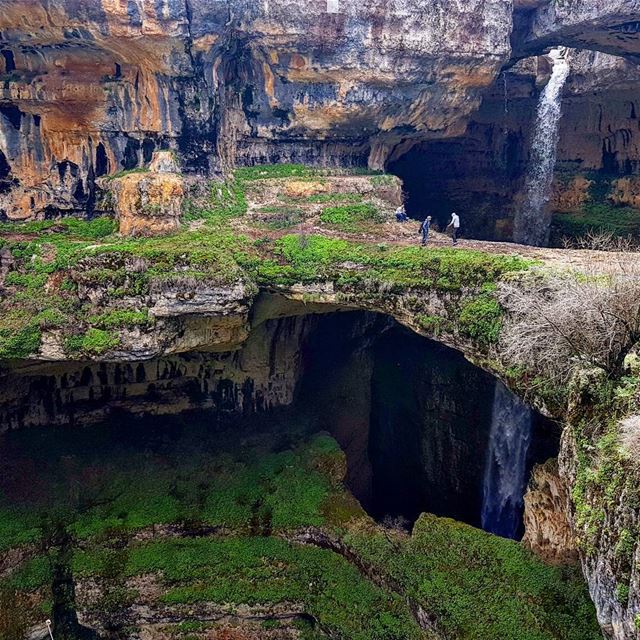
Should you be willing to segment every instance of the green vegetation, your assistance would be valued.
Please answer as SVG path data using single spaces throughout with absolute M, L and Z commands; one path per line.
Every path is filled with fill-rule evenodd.
M 69 353 L 81 352 L 86 355 L 99 356 L 118 346 L 120 343 L 119 337 L 107 331 L 95 328 L 91 328 L 81 335 L 73 335 L 68 337 L 65 343 L 65 350 Z
M 468 302 L 462 307 L 459 317 L 459 327 L 462 334 L 474 340 L 479 344 L 484 346 L 488 346 L 497 342 L 499 337 L 502 324 L 502 319 L 503 311 L 498 301 L 489 295 L 484 295 Z
M 377 176 L 381 172 L 369 170 L 365 168 L 335 169 L 326 169 L 310 167 L 299 164 L 279 164 L 275 165 L 260 165 L 252 167 L 245 167 L 236 169 L 235 173 L 236 177 L 243 181 L 253 181 L 263 179 L 305 178 L 320 177 L 330 175 L 366 175 Z
M 347 535 L 346 540 L 365 560 L 397 581 L 411 599 L 427 603 L 445 637 L 473 640 L 540 640 L 548 638 L 563 638 L 567 640 L 599 640 L 601 636 L 594 610 L 578 568 L 559 568 L 546 565 L 517 543 L 488 534 L 461 523 L 424 514 L 418 519 L 411 538 L 389 538 L 388 534 L 372 531 Z
M 366 222 L 377 224 L 383 223 L 386 219 L 384 214 L 376 209 L 372 204 L 367 203 L 365 204 L 354 204 L 332 207 L 324 209 L 320 216 L 320 220 L 326 224 L 334 225 L 344 231 L 358 231 L 361 223 Z
M 118 620 L 117 612 L 141 596 L 126 586 L 127 577 L 155 574 L 159 601 L 169 606 L 211 602 L 233 606 L 296 603 L 336 637 L 387 640 L 424 638 L 411 612 L 411 602 L 422 607 L 436 622 L 437 630 L 453 640 L 589 640 L 599 638 L 593 607 L 577 570 L 548 567 L 518 544 L 449 520 L 423 515 L 411 535 L 382 529 L 367 518 L 340 483 L 345 470 L 344 455 L 331 437 L 319 434 L 308 437 L 302 424 L 255 433 L 241 443 L 235 430 L 213 433 L 208 422 L 189 418 L 189 429 L 154 422 L 155 440 L 142 424 L 94 427 L 71 433 L 47 429 L 12 434 L 12 449 L 31 459 L 37 472 L 17 496 L 0 494 L 0 551 L 27 542 L 43 542 L 47 518 L 62 521 L 77 546 L 71 563 L 75 578 L 95 577 L 111 586 L 99 601 L 98 614 Z M 51 549 L 48 555 L 36 555 L 0 584 L 0 590 L 22 599 L 35 592 L 46 598 L 51 576 Z M 343 540 L 349 554 L 289 542 L 282 537 L 311 526 Z M 186 536 L 132 539 L 132 533 L 164 522 L 183 525 Z M 185 634 L 201 631 L 199 620 L 189 620 L 180 628 Z M 335 509 L 337 503 L 353 505 L 347 510 Z
M 75 463 L 46 478 L 46 491 L 39 486 L 16 505 L 0 500 L 0 550 L 37 539 L 39 522 L 52 513 L 59 513 L 64 517 L 75 537 L 85 539 L 100 535 L 110 530 L 131 531 L 161 523 L 188 523 L 220 527 L 254 535 L 327 523 L 326 507 L 339 487 L 340 477 L 333 477 L 332 470 L 343 466 L 343 455 L 334 440 L 325 436 L 317 436 L 293 449 L 271 454 L 266 444 L 257 443 L 240 451 L 232 442 L 221 452 L 216 450 L 215 438 L 195 424 L 178 451 L 168 450 L 157 456 L 146 455 L 142 469 L 138 450 L 120 452 L 104 442 L 99 429 L 89 429 L 76 437 L 73 451 Z M 39 441 L 27 445 L 39 450 L 69 454 L 67 442 L 55 433 L 42 433 Z M 90 483 L 85 478 L 81 496 L 76 495 L 83 468 L 92 468 L 94 476 Z M 79 510 L 79 504 L 96 506 Z
M 247 211 L 246 185 L 264 178 L 315 177 L 337 173 L 294 165 L 241 168 L 227 182 L 212 182 L 209 192 L 197 197 L 196 189 L 185 205 L 184 228 L 171 236 L 125 239 L 114 234 L 115 222 L 107 217 L 86 221 L 74 219 L 0 225 L 0 245 L 9 248 L 15 261 L 3 282 L 10 294 L 0 301 L 0 359 L 25 358 L 37 351 L 44 331 L 57 330 L 69 356 L 100 356 L 119 344 L 121 329 L 137 327 L 148 331 L 153 325 L 142 299 L 158 284 L 163 287 L 193 288 L 245 282 L 250 292 L 258 286 L 271 287 L 331 281 L 340 295 L 387 303 L 390 296 L 433 289 L 471 298 L 487 283 L 493 283 L 506 273 L 526 269 L 530 263 L 518 257 L 495 255 L 461 249 L 436 249 L 404 248 L 325 237 L 291 234 L 274 241 L 264 237 L 252 241 L 233 228 Z M 306 197 L 311 202 L 336 204 L 321 211 L 322 223 L 344 230 L 365 230 L 385 217 L 373 204 L 364 202 L 359 194 L 324 194 Z M 496 305 L 484 297 L 476 307 L 457 308 L 458 303 L 464 306 L 469 300 L 452 300 L 449 318 L 444 318 L 438 329 L 456 330 L 457 323 L 462 321 L 461 334 L 485 347 L 496 339 L 500 324 Z M 271 230 L 285 229 L 301 222 L 305 213 L 297 206 L 266 207 L 264 224 Z M 105 307 L 89 302 L 88 291 L 100 291 L 102 300 L 115 301 L 137 298 L 134 310 L 120 304 Z M 395 179 L 381 174 L 369 178 L 384 183 Z M 416 292 L 415 315 L 425 315 Z M 482 317 L 472 317 L 477 310 Z
M 288 235 L 277 241 L 273 249 L 274 254 L 280 260 L 264 260 L 257 264 L 259 282 L 264 284 L 271 283 L 287 285 L 297 282 L 315 282 L 319 280 L 334 280 L 339 287 L 347 289 L 365 281 L 370 284 L 388 285 L 388 293 L 405 291 L 409 288 L 435 289 L 459 292 L 464 288 L 479 288 L 488 283 L 493 283 L 505 273 L 527 269 L 531 263 L 517 256 L 506 256 L 467 250 L 447 249 L 433 249 L 425 252 L 419 247 L 389 248 L 320 236 L 308 236 Z
M 557 213 L 553 215 L 552 232 L 552 238 L 557 245 L 565 238 L 574 239 L 583 237 L 591 233 L 610 233 L 616 236 L 638 238 L 640 234 L 640 212 L 632 207 L 615 205 L 609 200 L 613 182 L 620 177 L 595 171 L 584 175 L 590 182 L 587 202 L 579 210 L 569 213 Z M 569 181 L 573 174 L 569 174 L 564 177 L 565 181 Z
M 569 213 L 555 214 L 553 219 L 554 233 L 559 237 L 577 238 L 585 235 L 590 232 L 601 232 L 612 233 L 617 236 L 624 237 L 631 236 L 637 238 L 640 234 L 640 212 L 630 207 L 620 207 L 605 203 L 585 205 L 582 211 L 577 213 Z
M 131 549 L 126 570 L 130 575 L 159 571 L 170 588 L 163 597 L 164 602 L 171 604 L 183 603 L 190 604 L 203 601 L 254 605 L 287 602 L 303 602 L 306 611 L 323 625 L 335 630 L 339 636 L 355 640 L 421 638 L 420 630 L 403 599 L 395 594 L 386 593 L 361 576 L 357 569 L 335 553 L 326 550 L 290 544 L 283 540 L 271 537 L 249 537 L 238 539 L 217 540 L 212 539 L 169 541 Z

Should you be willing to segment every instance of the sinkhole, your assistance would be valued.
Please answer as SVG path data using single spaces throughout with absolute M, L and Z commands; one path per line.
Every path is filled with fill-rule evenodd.
M 214 472 L 203 456 L 216 454 L 215 473 L 223 473 L 226 459 L 231 474 L 236 460 L 260 460 L 262 453 L 293 450 L 300 441 L 320 432 L 330 433 L 347 455 L 346 486 L 374 518 L 409 529 L 422 511 L 453 518 L 513 539 L 522 537 L 522 499 L 532 466 L 558 454 L 558 427 L 522 403 L 491 375 L 468 362 L 459 352 L 413 333 L 386 316 L 362 312 L 340 312 L 270 319 L 256 326 L 241 349 L 227 353 L 188 353 L 141 363 L 57 363 L 13 372 L 0 397 L 1 450 L 0 497 L 3 502 L 40 502 L 50 508 L 65 495 L 109 478 L 116 468 L 138 468 L 145 476 L 171 477 L 167 491 L 178 496 L 186 479 L 198 473 L 202 496 L 190 496 L 189 518 L 197 521 L 202 505 L 209 504 L 207 473 Z M 248 493 L 262 505 L 269 499 L 269 486 L 262 486 L 259 472 Z M 125 522 L 132 517 L 125 508 L 112 516 Z M 130 501 L 160 499 L 133 495 Z M 49 487 L 58 487 L 52 496 Z

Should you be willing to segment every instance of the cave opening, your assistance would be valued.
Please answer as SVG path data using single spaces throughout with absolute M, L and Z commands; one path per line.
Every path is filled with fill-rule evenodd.
M 109 162 L 105 147 L 103 143 L 99 142 L 96 148 L 95 172 L 95 176 L 99 177 L 108 173 L 109 171 Z
M 0 149 L 0 180 L 4 180 L 8 178 L 11 172 L 11 168 L 9 163 L 4 153 Z
M 483 520 L 493 453 L 497 380 L 452 349 L 415 334 L 387 317 L 359 311 L 271 319 L 256 327 L 240 352 L 220 354 L 188 354 L 142 363 L 70 364 L 13 378 L 0 405 L 0 425 L 15 428 L 0 436 L 7 466 L 34 470 L 33 487 L 45 486 L 47 474 L 60 475 L 59 461 L 67 465 L 88 448 L 93 459 L 87 470 L 102 477 L 114 460 L 130 460 L 126 465 L 143 465 L 147 456 L 160 451 L 173 459 L 170 472 L 181 478 L 186 472 L 182 465 L 192 464 L 203 448 L 229 447 L 234 456 L 252 457 L 243 444 L 258 436 L 269 451 L 286 451 L 313 434 L 330 433 L 346 455 L 346 486 L 374 519 L 409 529 L 423 511 L 451 518 L 516 539 L 522 536 L 522 498 L 532 466 L 558 454 L 558 427 L 527 407 L 532 432 L 514 435 L 527 443 L 522 460 L 522 482 L 509 509 L 518 524 L 512 532 L 496 531 Z

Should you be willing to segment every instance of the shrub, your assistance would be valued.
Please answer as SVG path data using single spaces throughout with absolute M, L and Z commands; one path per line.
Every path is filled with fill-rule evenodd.
M 320 215 L 320 219 L 323 223 L 336 225 L 345 230 L 351 230 L 356 228 L 358 222 L 363 222 L 368 221 L 376 223 L 384 222 L 385 218 L 383 213 L 370 203 L 363 204 L 353 204 L 326 208 Z
M 500 349 L 503 360 L 513 366 L 522 366 L 537 375 L 564 384 L 578 368 L 595 367 L 604 371 L 610 377 L 618 379 L 622 376 L 626 358 L 640 339 L 640 267 L 635 254 L 614 254 L 605 265 L 598 265 L 600 271 L 592 273 L 583 272 L 533 279 L 516 285 L 504 283 L 499 288 L 499 299 L 509 315 L 502 332 Z
M 619 425 L 619 433 L 620 443 L 627 454 L 635 459 L 640 459 L 640 415 L 632 415 L 622 420 Z

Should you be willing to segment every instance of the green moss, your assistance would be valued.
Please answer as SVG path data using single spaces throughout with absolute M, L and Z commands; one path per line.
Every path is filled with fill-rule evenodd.
M 493 282 L 506 273 L 526 269 L 531 263 L 519 257 L 488 254 L 472 250 L 438 249 L 424 251 L 417 247 L 387 249 L 345 240 L 320 236 L 307 236 L 289 235 L 277 240 L 273 253 L 282 259 L 278 263 L 266 260 L 257 264 L 259 283 L 284 284 L 332 279 L 341 287 L 353 287 L 364 280 L 397 285 L 399 292 L 415 287 L 448 291 L 457 291 L 469 287 L 481 287 L 488 282 Z
M 334 225 L 345 231 L 354 231 L 358 229 L 360 223 L 367 222 L 378 224 L 384 222 L 386 218 L 384 214 L 378 210 L 375 206 L 369 203 L 363 204 L 351 204 L 327 208 L 323 210 L 320 216 L 320 220 L 325 224 Z
M 554 638 L 569 640 L 599 640 L 601 636 L 592 604 L 578 568 L 560 568 L 546 565 L 518 543 L 491 535 L 459 522 L 423 514 L 415 525 L 411 538 L 393 537 L 373 532 L 349 534 L 346 539 L 364 560 L 370 563 L 383 574 L 387 573 L 402 586 L 403 592 L 427 608 L 437 621 L 437 627 L 443 637 L 465 640 L 540 640 Z
M 172 455 L 145 459 L 145 474 L 139 474 L 139 452 L 99 451 L 100 430 L 87 429 L 81 434 L 75 434 L 73 444 L 77 468 L 93 468 L 97 479 L 94 484 L 84 482 L 84 498 L 98 503 L 95 508 L 82 510 L 72 501 L 78 479 L 73 473 L 75 464 L 48 479 L 46 492 L 11 506 L 0 501 L 0 550 L 35 539 L 42 516 L 48 513 L 63 513 L 74 536 L 80 539 L 93 538 L 113 528 L 130 531 L 155 524 L 193 521 L 243 532 L 259 532 L 267 528 L 278 532 L 308 525 L 322 526 L 325 522 L 325 505 L 340 487 L 342 475 L 334 469 L 344 470 L 344 456 L 333 438 L 318 436 L 289 450 L 273 453 L 262 447 L 246 448 L 239 457 L 235 455 L 236 442 L 212 453 L 201 449 L 209 436 L 206 429 L 195 424 L 183 447 Z M 69 442 L 56 433 L 41 434 L 35 446 L 52 454 L 68 455 Z
M 42 337 L 42 333 L 40 327 L 36 324 L 29 324 L 14 333 L 11 329 L 4 328 L 0 329 L 0 359 L 25 359 L 31 355 L 35 354 L 39 349 Z
M 488 346 L 497 342 L 501 331 L 503 311 L 500 305 L 496 299 L 487 295 L 483 296 L 465 303 L 460 312 L 458 320 L 458 325 L 461 333 L 481 345 Z
M 422 634 L 403 599 L 372 584 L 344 559 L 331 551 L 291 544 L 278 538 L 250 537 L 224 540 L 204 539 L 169 541 L 148 544 L 131 549 L 126 569 L 129 575 L 160 573 L 169 589 L 161 599 L 168 604 L 192 604 L 200 602 L 215 602 L 235 604 L 268 605 L 284 602 L 301 602 L 306 612 L 339 637 L 347 637 L 353 640 L 383 640 L 421 638 Z M 92 560 L 83 560 L 90 565 Z
M 96 328 L 90 328 L 84 334 L 68 337 L 65 343 L 65 349 L 68 353 L 72 354 L 80 352 L 87 355 L 97 356 L 102 355 L 118 346 L 121 343 L 119 337 L 111 332 Z

